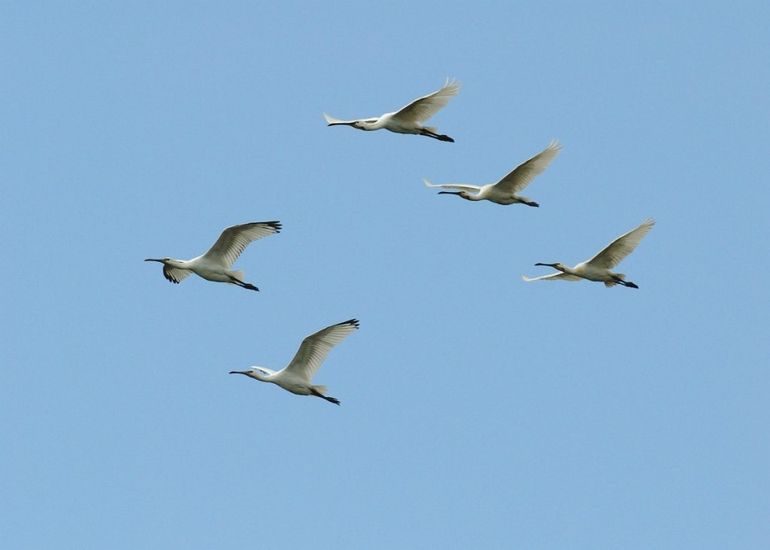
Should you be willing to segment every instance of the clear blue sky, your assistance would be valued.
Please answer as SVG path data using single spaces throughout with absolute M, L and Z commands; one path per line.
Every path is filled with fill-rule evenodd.
M 770 548 L 769 326 L 770 10 L 766 3 L 530 2 L 261 3 L 5 3 L 0 9 L 0 222 L 3 238 L 0 395 L 0 536 L 6 549 L 209 549 L 578 548 Z M 263 292 L 255 293 L 193 277 L 175 287 L 144 257 L 191 257 L 203 252 L 228 224 L 278 219 L 284 232 L 249 247 L 237 264 Z M 315 379 L 343 401 L 341 408 L 226 373 L 255 364 L 281 369 L 305 335 L 355 316 L 362 328 L 333 351 Z M 523 283 L 519 275 L 546 273 L 535 261 L 577 263 L 649 216 L 658 224 L 621 267 L 640 290 L 582 283 Z M 459 78 L 464 88 L 432 121 L 454 144 L 413 136 L 325 127 L 322 112 L 343 118 L 379 115 L 439 87 L 447 76 Z M 423 188 L 421 180 L 491 183 L 556 138 L 565 144 L 562 153 L 525 193 L 541 203 L 540 209 L 467 202 Z

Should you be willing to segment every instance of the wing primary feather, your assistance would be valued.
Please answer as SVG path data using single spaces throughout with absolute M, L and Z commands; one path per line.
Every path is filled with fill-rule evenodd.
M 359 329 L 359 322 L 356 318 L 329 326 L 304 338 L 297 352 L 292 360 L 283 370 L 303 378 L 309 383 L 315 373 L 319 368 L 332 348 L 343 340 L 355 330 Z
M 545 170 L 548 166 L 556 157 L 562 149 L 562 145 L 554 138 L 545 149 L 519 165 L 496 183 L 495 185 L 501 188 L 514 193 L 521 191 L 529 185 L 533 179 Z
M 281 222 L 277 221 L 268 221 L 264 222 L 253 222 L 232 226 L 223 230 L 219 238 L 203 256 L 209 259 L 222 262 L 229 268 L 251 242 L 280 232 L 282 228 Z
M 606 269 L 611 269 L 615 267 L 637 247 L 642 239 L 651 229 L 656 222 L 651 218 L 649 218 L 635 228 L 618 237 L 609 244 L 592 258 L 586 262 Z

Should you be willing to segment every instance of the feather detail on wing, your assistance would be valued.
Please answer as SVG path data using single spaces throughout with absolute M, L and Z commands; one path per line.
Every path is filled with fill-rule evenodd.
M 425 186 L 431 188 L 451 189 L 460 190 L 465 190 L 474 192 L 478 192 L 481 188 L 478 186 L 463 184 L 432 184 L 428 179 L 423 179 Z
M 447 79 L 443 87 L 437 91 L 417 99 L 402 108 L 393 114 L 393 118 L 397 118 L 411 122 L 421 122 L 427 120 L 438 112 L 441 108 L 445 107 L 450 99 L 458 93 L 460 88 L 459 84 L 454 80 Z
M 544 150 L 518 166 L 495 184 L 495 186 L 506 192 L 516 193 L 522 190 L 538 175 L 543 172 L 558 154 L 563 146 L 556 140 L 553 140 Z
M 166 279 L 174 284 L 178 284 L 188 276 L 191 274 L 190 270 L 171 267 L 164 264 L 163 269 L 163 274 Z
M 251 242 L 276 233 L 280 232 L 281 227 L 281 223 L 277 221 L 270 221 L 268 222 L 255 222 L 232 226 L 225 229 L 209 251 L 206 252 L 203 257 L 213 261 L 222 262 L 229 269 L 243 251 Z
M 522 275 L 522 279 L 527 282 L 531 282 L 541 280 L 558 280 L 575 281 L 579 281 L 582 279 L 579 277 L 574 275 L 561 272 L 557 272 L 550 274 L 531 278 L 525 275 Z
M 296 354 L 290 363 L 284 370 L 302 378 L 309 383 L 316 372 L 326 358 L 330 350 L 352 333 L 359 328 L 359 321 L 354 318 L 344 322 L 327 327 L 305 338 Z
M 655 223 L 654 219 L 649 219 L 644 221 L 641 225 L 619 237 L 585 263 L 601 268 L 607 269 L 611 269 L 616 266 L 637 247 L 641 240 L 650 230 Z

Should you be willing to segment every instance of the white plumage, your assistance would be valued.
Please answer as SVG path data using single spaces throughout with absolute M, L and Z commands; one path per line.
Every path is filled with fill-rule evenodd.
M 562 147 L 557 140 L 553 140 L 548 147 L 533 157 L 518 166 L 497 182 L 481 186 L 462 184 L 433 184 L 427 180 L 423 180 L 426 186 L 432 188 L 450 189 L 454 191 L 442 191 L 438 194 L 452 194 L 471 201 L 477 201 L 486 200 L 503 205 L 519 203 L 538 208 L 539 204 L 526 197 L 517 194 L 527 187 L 536 176 L 543 172 L 546 168 L 558 154 Z
M 610 287 L 619 284 L 627 287 L 638 288 L 637 284 L 625 280 L 625 274 L 611 272 L 615 267 L 638 246 L 641 240 L 650 230 L 655 223 L 653 219 L 648 219 L 637 227 L 617 238 L 592 258 L 573 267 L 569 267 L 559 263 L 538 263 L 534 265 L 554 267 L 560 272 L 532 278 L 523 275 L 524 280 L 528 282 L 540 280 L 560 280 L 577 281 L 584 279 L 593 281 L 604 282 L 605 286 Z
M 145 260 L 163 263 L 163 273 L 166 279 L 173 283 L 178 284 L 193 272 L 206 280 L 234 284 L 250 290 L 258 290 L 257 286 L 244 282 L 244 271 L 231 271 L 232 266 L 247 246 L 254 241 L 270 235 L 280 232 L 281 224 L 276 220 L 266 222 L 253 222 L 229 227 L 224 230 L 211 248 L 204 254 L 190 260 L 180 260 L 166 257 L 161 259 L 149 258 Z
M 255 366 L 245 371 L 230 371 L 230 374 L 242 374 L 263 382 L 273 383 L 295 394 L 302 395 L 313 395 L 339 405 L 339 400 L 326 395 L 326 386 L 312 385 L 312 378 L 328 355 L 329 351 L 359 327 L 359 321 L 355 319 L 350 320 L 327 327 L 305 338 L 291 362 L 283 369 L 277 372 L 267 368 Z
M 434 115 L 447 104 L 449 100 L 459 92 L 459 85 L 456 81 L 448 79 L 443 87 L 437 91 L 419 98 L 413 101 L 399 110 L 394 112 L 386 113 L 378 117 L 372 117 L 363 119 L 341 120 L 324 113 L 324 117 L 328 126 L 341 125 L 348 125 L 361 130 L 370 131 L 385 129 L 397 133 L 422 135 L 443 141 L 454 142 L 453 138 L 438 133 L 436 127 L 423 126 L 423 123 Z

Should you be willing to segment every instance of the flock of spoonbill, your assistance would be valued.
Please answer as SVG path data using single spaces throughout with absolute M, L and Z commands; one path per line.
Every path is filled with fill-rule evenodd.
M 280 232 L 281 223 L 277 221 L 244 223 L 226 228 L 211 248 L 203 255 L 187 260 L 168 258 L 149 258 L 144 261 L 162 262 L 164 278 L 177 285 L 193 272 L 206 280 L 232 284 L 248 290 L 259 291 L 256 286 L 245 281 L 243 270 L 232 271 L 232 265 L 251 242 Z M 242 371 L 233 370 L 229 374 L 241 374 L 262 382 L 273 383 L 294 394 L 319 397 L 338 406 L 341 401 L 328 395 L 325 385 L 313 385 L 312 379 L 332 348 L 360 327 L 357 318 L 327 327 L 305 338 L 291 362 L 279 372 L 258 365 Z M 459 91 L 459 83 L 448 79 L 442 88 L 413 101 L 399 110 L 371 118 L 342 120 L 323 114 L 328 126 L 343 125 L 366 131 L 385 129 L 395 133 L 421 135 L 445 142 L 454 142 L 454 138 L 438 133 L 437 128 L 422 125 L 445 106 Z M 563 147 L 554 139 L 544 150 L 519 165 L 497 182 L 481 186 L 466 184 L 434 184 L 424 178 L 426 187 L 442 189 L 438 194 L 452 194 L 469 201 L 489 201 L 501 205 L 522 204 L 532 207 L 540 207 L 537 202 L 520 194 L 556 157 Z M 649 218 L 639 226 L 617 238 L 593 257 L 572 267 L 559 263 L 536 263 L 535 266 L 550 266 L 558 271 L 538 277 L 522 276 L 525 281 L 554 280 L 578 281 L 582 279 L 604 283 L 608 287 L 619 285 L 631 288 L 639 288 L 635 283 L 626 280 L 626 275 L 611 271 L 633 251 L 656 222 Z

